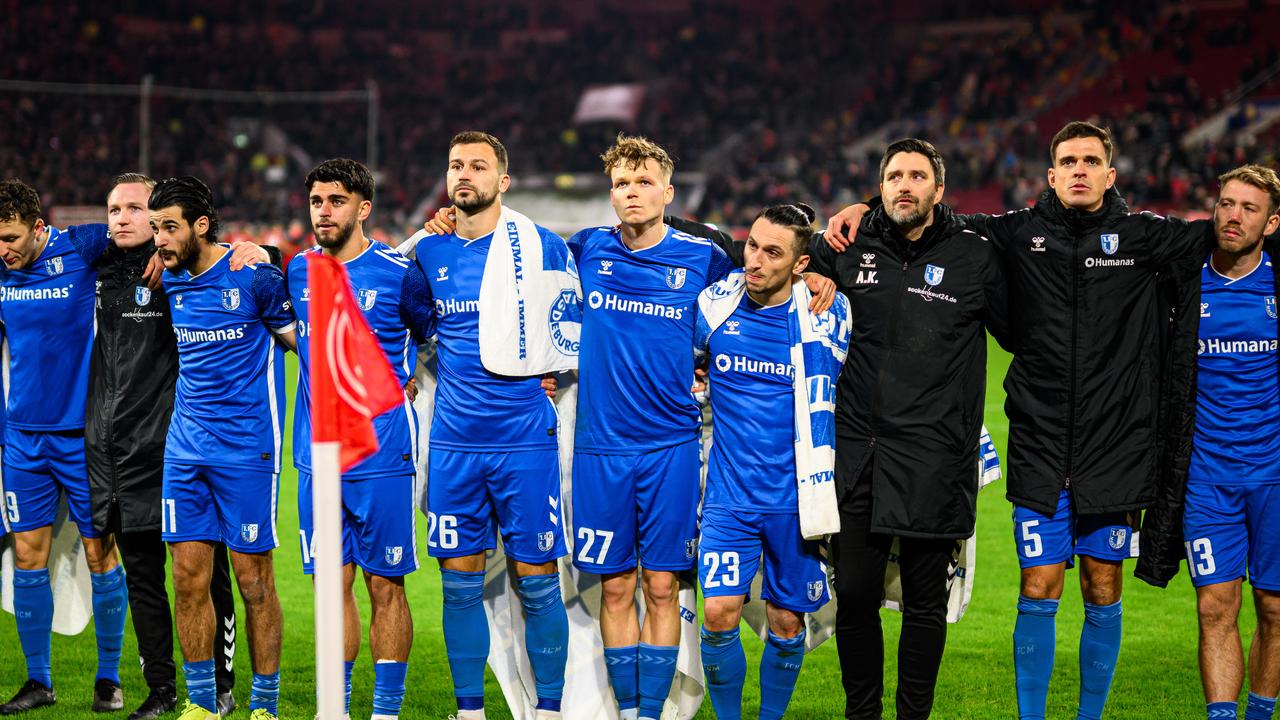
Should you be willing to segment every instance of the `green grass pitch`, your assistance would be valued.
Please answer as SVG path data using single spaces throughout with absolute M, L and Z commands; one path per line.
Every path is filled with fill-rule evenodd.
M 1014 679 L 1010 649 L 1018 587 L 1018 571 L 1013 548 L 1011 511 L 999 482 L 983 491 L 979 499 L 978 548 L 974 597 L 965 619 L 950 627 L 933 716 L 942 720 L 1016 718 Z M 1195 719 L 1205 716 L 1196 661 L 1195 597 L 1184 572 L 1167 590 L 1157 590 L 1126 576 L 1124 641 L 1108 707 L 1109 718 Z M 313 714 L 313 603 L 310 583 L 302 574 L 297 541 L 296 474 L 288 467 L 282 476 L 276 575 L 285 617 L 280 710 L 283 718 L 310 718 Z M 438 570 L 419 546 L 423 569 L 409 578 L 408 587 L 416 628 L 403 718 L 446 718 L 454 709 L 440 625 L 441 605 Z M 59 701 L 56 706 L 27 714 L 32 718 L 101 718 L 89 711 L 96 654 L 92 628 L 75 637 L 53 636 L 53 669 Z M 1077 649 L 1082 612 L 1078 583 L 1070 572 L 1058 622 L 1058 656 L 1049 701 L 1049 719 L 1074 718 L 1078 683 Z M 807 657 L 788 716 L 795 718 L 833 718 L 843 716 L 843 697 L 834 642 L 828 642 Z M 25 679 L 25 668 L 12 616 L 5 614 L 0 624 L 0 692 L 5 700 Z M 1002 382 L 1008 359 L 992 342 L 986 420 L 1003 457 L 1006 437 Z M 126 634 L 122 672 L 127 715 L 145 695 L 131 624 Z M 372 669 L 366 637 L 354 676 L 353 717 L 367 719 L 372 700 Z M 886 718 L 892 718 L 899 614 L 883 611 L 886 645 Z M 251 673 L 243 631 L 236 660 L 238 711 L 231 717 L 246 717 Z M 749 670 L 743 717 L 755 717 L 758 707 L 756 666 L 762 646 L 752 638 L 747 639 Z M 487 682 L 489 718 L 510 718 L 493 676 Z M 1253 631 L 1252 605 L 1247 599 L 1241 625 L 1247 642 Z M 367 600 L 359 589 L 364 622 L 368 621 Z M 697 718 L 714 718 L 708 701 Z M 425 543 L 425 524 L 418 541 Z

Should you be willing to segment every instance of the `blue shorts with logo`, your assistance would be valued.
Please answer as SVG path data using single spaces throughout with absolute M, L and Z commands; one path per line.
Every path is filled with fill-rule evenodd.
M 1193 585 L 1197 587 L 1232 581 L 1246 577 L 1255 588 L 1271 591 L 1280 591 L 1280 485 L 1274 484 L 1250 487 L 1216 485 L 1192 482 L 1187 487 L 1183 524 L 1185 546 Z
M 1060 493 L 1055 513 L 1051 516 L 1015 504 L 1013 512 L 1015 542 L 1021 568 L 1051 565 L 1066 562 L 1068 567 L 1074 566 L 1074 556 L 1085 556 L 1108 561 L 1119 561 L 1137 556 L 1132 529 L 1125 512 L 1076 516 L 1070 494 L 1065 488 Z
M 11 532 L 22 532 L 52 526 L 55 520 L 60 495 L 65 493 L 70 515 L 83 538 L 98 538 L 104 534 L 94 530 L 84 447 L 83 432 L 29 432 L 10 427 L 6 431 L 6 447 L 4 457 L 5 512 Z
M 699 440 L 694 440 L 642 454 L 616 455 L 575 453 L 573 475 L 574 564 L 580 570 L 600 575 L 636 569 L 637 563 L 650 570 L 681 572 L 693 568 L 697 545 L 698 507 L 701 498 Z
M 162 539 L 167 542 L 206 541 L 223 543 L 231 550 L 242 553 L 264 553 L 278 546 L 276 522 L 278 494 L 278 474 L 264 471 L 166 462 L 162 482 Z
M 560 499 L 560 470 L 558 450 L 554 448 L 506 452 L 465 452 L 430 448 L 427 496 L 428 522 L 428 553 L 431 557 L 446 558 L 473 555 L 496 547 L 495 530 L 501 533 L 505 554 L 513 559 L 530 564 L 544 564 L 566 555 Z
M 764 569 L 761 597 L 776 606 L 799 613 L 815 612 L 829 600 L 826 567 L 820 552 L 820 543 L 802 538 L 798 513 L 764 513 L 714 506 L 703 509 L 699 545 L 699 580 L 705 597 L 736 596 L 748 595 L 763 555 Z
M 389 476 L 343 479 L 341 483 L 343 539 L 343 565 L 354 563 L 370 574 L 385 577 L 401 577 L 418 569 L 416 546 L 416 475 L 389 475 Z M 304 574 L 312 574 L 314 570 L 314 526 L 312 473 L 299 471 L 298 504 L 300 541 Z

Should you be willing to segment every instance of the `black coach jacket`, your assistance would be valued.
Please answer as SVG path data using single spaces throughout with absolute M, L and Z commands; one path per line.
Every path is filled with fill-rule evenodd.
M 937 205 L 932 224 L 915 243 L 900 237 L 881 207 L 864 216 L 851 251 L 836 255 L 817 234 L 811 244 L 810 271 L 830 277 L 850 300 L 852 333 L 848 356 L 838 381 L 836 417 L 837 453 L 849 453 L 837 466 L 857 468 L 850 477 L 837 476 L 837 491 L 844 497 L 868 463 L 872 463 L 872 531 L 908 537 L 965 538 L 972 534 L 976 518 L 977 466 L 975 459 L 983 420 L 986 374 L 987 328 L 1000 340 L 1006 335 L 1006 289 L 996 249 L 983 237 L 964 228 L 947 206 Z
M 1158 277 L 1189 258 L 1201 260 L 1212 244 L 1212 224 L 1130 213 L 1120 195 L 1112 188 L 1097 212 L 1083 212 L 1065 207 L 1050 190 L 1041 196 L 1034 208 L 996 216 L 964 216 L 965 223 L 992 240 L 1004 258 L 1009 288 L 1011 342 L 1014 357 L 1005 381 L 1009 439 L 1007 462 L 1007 497 L 1013 503 L 1045 513 L 1054 512 L 1060 490 L 1069 488 L 1077 513 L 1088 514 L 1139 509 L 1153 502 L 1161 442 L 1157 427 L 1157 403 L 1168 338 L 1165 305 L 1158 300 Z
M 1202 262 L 1188 260 L 1161 288 L 1170 328 L 1171 346 L 1166 361 L 1160 397 L 1160 431 L 1165 440 L 1161 451 L 1155 501 L 1143 517 L 1142 531 L 1139 535 L 1140 555 L 1135 571 L 1135 576 L 1153 585 L 1164 588 L 1179 571 L 1184 554 L 1182 521 L 1197 412 L 1197 385 Z M 1280 235 L 1272 235 L 1264 241 L 1264 249 L 1273 260 L 1280 258 Z M 1274 281 L 1280 289 L 1280 264 L 1273 264 Z M 1280 318 L 1276 329 L 1280 333 Z
M 92 348 L 86 420 L 86 453 L 95 529 L 107 531 L 112 505 L 118 505 L 121 531 L 160 530 L 161 488 L 165 442 L 173 405 L 179 359 L 165 290 L 148 290 L 141 277 L 155 248 L 150 243 L 127 251 L 110 245 L 99 263 L 96 315 L 97 328 Z

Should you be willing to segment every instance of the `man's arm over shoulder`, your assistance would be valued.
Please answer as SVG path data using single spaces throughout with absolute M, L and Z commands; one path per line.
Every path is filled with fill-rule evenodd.
M 838 281 L 836 274 L 836 263 L 837 253 L 825 242 L 823 231 L 817 231 L 810 239 L 808 251 L 810 258 L 806 272 L 818 274 L 834 281 Z
M 1198 267 L 1205 257 L 1214 248 L 1215 238 L 1212 220 L 1188 221 L 1180 218 L 1163 216 L 1148 212 L 1137 214 L 1142 219 L 1145 241 L 1157 270 L 1167 270 L 1174 267 L 1187 267 L 1187 262 Z
M 1015 241 L 1017 232 L 1032 220 L 1034 213 L 1029 207 L 996 215 L 978 213 L 972 214 L 957 214 L 957 218 L 963 223 L 966 228 L 986 238 L 1001 256 Z
M 259 264 L 253 268 L 250 289 L 259 317 L 267 328 L 279 335 L 293 330 L 296 322 L 291 301 L 289 297 L 283 272 L 273 265 Z
M 399 311 L 401 320 L 412 336 L 415 344 L 421 345 L 436 334 L 437 317 L 432 293 L 429 284 L 418 263 L 414 262 L 407 269 L 402 280 Z
M 982 246 L 984 262 L 982 277 L 983 281 L 983 323 L 988 331 L 1006 351 L 1014 352 L 1013 339 L 1010 327 L 1007 284 L 1005 278 L 1003 258 L 991 242 L 983 237 Z
M 71 226 L 67 228 L 68 239 L 73 249 L 87 265 L 93 266 L 100 260 L 110 244 L 110 238 L 107 225 L 99 223 Z
M 677 216 L 665 216 L 663 222 L 676 230 L 696 237 L 700 237 L 709 240 L 722 250 L 729 258 L 735 267 L 741 268 L 744 263 L 744 243 L 735 241 L 729 233 L 709 225 Z

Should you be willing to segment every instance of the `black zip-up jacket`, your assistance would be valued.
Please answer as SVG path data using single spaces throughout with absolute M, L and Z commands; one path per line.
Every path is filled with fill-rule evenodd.
M 967 215 L 964 222 L 992 241 L 1003 257 L 1009 285 L 1010 324 L 1014 357 L 1005 381 L 1009 439 L 1007 459 L 1007 498 L 1016 504 L 1052 515 L 1061 489 L 1069 488 L 1077 514 L 1090 514 L 1134 510 L 1148 506 L 1154 498 L 1160 437 L 1156 430 L 1158 389 L 1167 341 L 1164 305 L 1158 301 L 1157 280 L 1180 260 L 1203 258 L 1213 240 L 1209 221 L 1193 223 L 1146 213 L 1132 214 L 1114 188 L 1096 213 L 1066 208 L 1050 190 L 1040 197 L 1035 207 L 999 216 Z
M 86 412 L 85 443 L 94 527 L 107 532 L 113 504 L 118 507 L 121 532 L 161 529 L 161 490 L 165 442 L 173 406 L 178 367 L 178 355 L 168 299 L 163 289 L 149 290 L 141 277 L 156 247 L 151 243 L 125 251 L 111 244 L 98 263 L 97 326 L 91 353 L 90 378 Z M 273 263 L 279 264 L 279 252 L 274 248 L 265 248 Z
M 1006 292 L 1000 260 L 991 242 L 965 228 L 945 205 L 937 205 L 932 225 L 914 242 L 901 238 L 881 207 L 865 215 L 850 253 L 835 254 L 817 234 L 811 244 L 810 270 L 832 278 L 851 303 L 852 334 L 849 352 L 838 382 L 836 415 L 837 453 L 848 453 L 838 465 L 858 469 L 849 477 L 837 476 L 837 488 L 843 497 L 867 464 L 872 463 L 872 531 L 908 537 L 965 538 L 972 534 L 976 518 L 977 470 L 976 455 L 983 419 L 986 373 L 987 328 L 1001 341 L 1006 335 Z
M 1140 555 L 1135 571 L 1135 576 L 1153 585 L 1164 587 L 1178 574 L 1184 556 L 1183 514 L 1197 412 L 1197 385 L 1199 338 L 1199 307 L 1201 296 L 1201 263 L 1191 261 L 1178 270 L 1172 282 L 1162 283 L 1172 338 L 1161 389 L 1160 406 L 1160 433 L 1166 439 L 1161 454 L 1156 498 L 1150 509 L 1144 514 L 1142 531 L 1139 535 Z M 1264 240 L 1264 249 L 1273 262 L 1272 271 L 1276 287 L 1280 289 L 1280 265 L 1274 264 L 1274 259 L 1280 258 L 1280 233 Z M 1280 318 L 1276 331 L 1280 334 Z
M 141 278 L 155 247 L 150 243 L 127 251 L 110 245 L 98 266 L 97 328 L 92 348 L 86 422 L 86 453 L 95 529 L 107 531 L 112 504 L 118 504 L 121 531 L 160 530 L 161 486 L 165 440 L 172 411 L 179 360 L 167 297 L 163 289 L 149 290 Z

